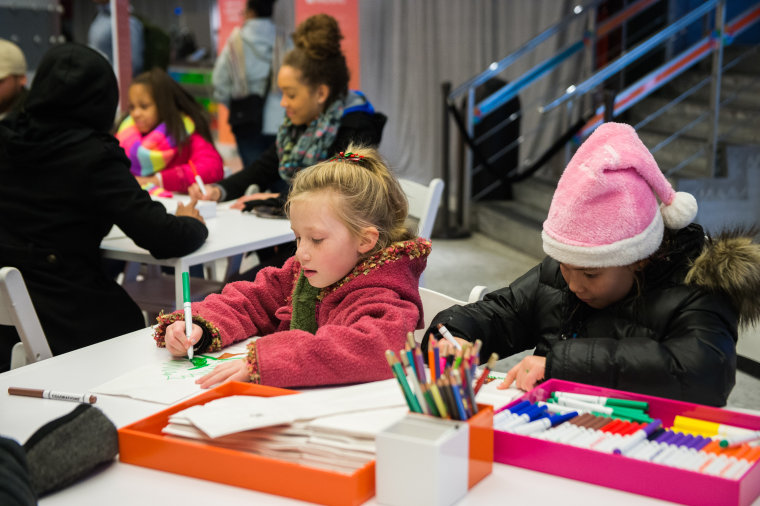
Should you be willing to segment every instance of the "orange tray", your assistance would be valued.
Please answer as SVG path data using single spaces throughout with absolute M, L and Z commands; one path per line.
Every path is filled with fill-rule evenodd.
M 169 416 L 188 407 L 232 395 L 247 395 L 267 397 L 299 393 L 291 390 L 239 382 L 229 382 L 122 428 L 118 430 L 119 444 L 119 458 L 123 462 L 184 475 L 321 504 L 340 505 L 359 505 L 375 495 L 375 461 L 370 462 L 352 474 L 343 474 L 260 456 L 250 453 L 211 446 L 200 442 L 164 436 L 161 431 L 168 423 Z

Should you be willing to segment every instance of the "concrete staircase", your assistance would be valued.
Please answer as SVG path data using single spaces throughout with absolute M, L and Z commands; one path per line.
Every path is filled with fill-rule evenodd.
M 671 178 L 677 188 L 694 193 L 705 212 L 700 212 L 697 220 L 708 227 L 729 222 L 755 223 L 760 217 L 760 186 L 746 185 L 753 176 L 754 164 L 750 162 L 751 169 L 739 167 L 754 156 L 754 150 L 738 153 L 728 147 L 739 146 L 760 146 L 760 131 L 756 119 L 760 113 L 760 51 L 755 50 L 752 55 L 724 73 L 722 80 L 722 99 L 731 98 L 730 102 L 722 106 L 719 119 L 720 135 L 718 162 L 718 178 L 710 178 L 705 156 L 698 156 Z M 553 159 L 553 170 L 543 171 L 557 176 L 532 177 L 513 186 L 513 200 L 473 202 L 471 221 L 474 229 L 495 240 L 539 258 L 544 256 L 540 234 L 564 160 L 564 154 Z M 651 150 L 675 132 L 709 109 L 709 85 L 707 85 L 649 123 L 638 132 L 642 140 Z M 638 104 L 618 120 L 634 125 L 653 113 L 709 75 L 709 68 L 697 67 L 685 73 L 673 82 Z M 653 153 L 659 165 L 666 172 L 706 145 L 707 125 L 704 120 L 685 134 Z M 732 48 L 728 46 L 724 60 L 725 65 L 748 48 Z

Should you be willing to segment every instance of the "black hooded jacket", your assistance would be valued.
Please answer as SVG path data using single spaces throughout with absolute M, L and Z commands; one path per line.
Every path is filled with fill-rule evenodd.
M 109 132 L 112 127 L 118 99 L 117 81 L 107 60 L 90 48 L 77 44 L 64 44 L 50 49 L 40 63 L 24 106 L 0 122 L 0 266 L 15 266 L 21 271 L 53 353 L 58 354 L 142 328 L 144 323 L 140 310 L 123 289 L 103 271 L 99 244 L 115 223 L 139 245 L 158 258 L 181 256 L 199 248 L 209 233 L 200 220 L 169 215 L 162 204 L 155 202 L 141 189 L 129 170 L 129 162 L 118 142 Z M 0 342 L 0 358 L 4 357 L 11 338 L 7 332 Z
M 463 306 L 454 306 L 436 315 L 425 335 L 435 331 L 438 323 L 444 323 L 453 335 L 472 341 L 482 339 L 481 362 L 494 352 L 503 358 L 535 347 L 535 355 L 546 356 L 545 379 L 554 378 L 710 405 L 723 406 L 735 383 L 737 326 L 741 305 L 736 297 L 743 291 L 725 286 L 733 271 L 735 286 L 751 284 L 755 287 L 742 293 L 757 294 L 760 266 L 756 266 L 758 256 L 757 247 L 739 239 L 706 242 L 701 227 L 692 225 L 675 233 L 646 266 L 641 284 L 620 301 L 602 309 L 594 309 L 581 302 L 568 288 L 557 262 L 549 257 L 509 286 L 490 293 L 481 301 Z M 695 261 L 699 257 L 701 263 L 713 266 L 709 275 L 695 274 Z M 743 314 L 744 319 L 757 320 L 757 303 L 755 298 L 753 314 Z M 710 258 L 710 251 L 723 251 L 724 259 Z M 711 284 L 710 278 L 719 277 L 720 286 Z M 753 275 L 737 276 L 743 270 Z

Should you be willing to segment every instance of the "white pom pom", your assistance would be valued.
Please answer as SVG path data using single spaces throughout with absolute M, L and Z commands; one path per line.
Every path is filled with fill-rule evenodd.
M 668 229 L 681 229 L 692 223 L 696 216 L 698 208 L 697 201 L 691 194 L 684 192 L 676 192 L 675 196 L 670 205 L 661 204 L 660 208 L 664 224 Z

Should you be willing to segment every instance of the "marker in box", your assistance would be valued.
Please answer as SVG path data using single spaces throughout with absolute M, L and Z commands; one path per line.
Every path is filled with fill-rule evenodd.
M 757 432 L 749 429 L 693 418 L 680 415 L 676 415 L 673 422 L 672 427 L 675 430 L 680 430 L 698 433 L 707 436 L 714 436 L 718 435 L 730 437 L 739 437 Z
M 497 426 L 495 424 L 494 428 L 499 430 L 508 431 L 512 428 L 522 424 L 530 422 L 542 416 L 546 416 L 546 409 L 537 405 L 532 405 L 516 417 L 506 421 Z
M 662 423 L 660 419 L 655 419 L 644 427 L 638 430 L 628 438 L 613 449 L 613 453 L 625 455 L 631 451 L 635 447 L 643 441 L 644 441 L 656 430 L 661 427 Z
M 727 437 L 720 441 L 720 445 L 722 448 L 726 448 L 738 446 L 744 443 L 760 439 L 760 431 L 753 431 L 752 433 L 741 436 L 739 435 L 731 437 L 732 436 Z
M 644 411 L 648 411 L 648 403 L 644 401 L 640 401 L 606 397 L 575 393 L 561 392 L 556 391 L 551 394 L 555 399 L 565 398 L 569 398 L 583 401 L 610 407 L 614 407 L 614 406 L 640 410 Z
M 541 418 L 518 426 L 514 428 L 514 433 L 519 434 L 526 435 L 540 432 L 569 420 L 577 416 L 577 411 L 564 414 L 556 414 Z
M 649 423 L 653 419 L 639 410 L 618 407 L 610 407 L 568 398 L 557 399 L 557 403 L 564 406 L 584 410 L 639 422 Z

